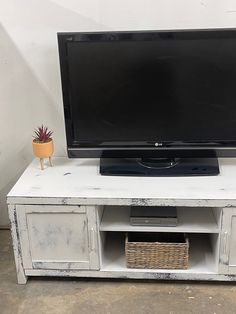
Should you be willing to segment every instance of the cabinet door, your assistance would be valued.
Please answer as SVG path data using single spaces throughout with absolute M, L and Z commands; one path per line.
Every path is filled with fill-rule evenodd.
M 96 214 L 94 206 L 68 206 L 64 205 L 60 206 L 48 205 L 17 205 L 17 216 L 23 263 L 25 269 L 99 269 L 97 234 Z
M 236 208 L 224 208 L 223 210 L 222 225 L 221 240 L 220 251 L 220 262 L 219 269 L 220 273 L 229 274 L 236 274 Z

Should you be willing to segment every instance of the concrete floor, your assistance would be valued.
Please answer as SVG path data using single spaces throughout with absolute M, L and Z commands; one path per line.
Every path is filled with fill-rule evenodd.
M 76 279 L 69 280 L 67 279 L 33 278 L 29 279 L 27 285 L 17 285 L 11 244 L 11 240 L 9 231 L 0 231 L 0 314 L 64 314 L 81 314 L 100 313 L 104 314 L 113 313 L 131 313 L 186 314 L 194 313 L 199 314 L 230 314 L 236 313 L 236 284 L 228 283 L 214 283 L 151 281 L 84 280 Z

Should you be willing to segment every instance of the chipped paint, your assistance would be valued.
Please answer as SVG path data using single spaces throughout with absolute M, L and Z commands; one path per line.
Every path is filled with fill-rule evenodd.
M 13 244 L 13 249 L 15 260 L 17 279 L 19 284 L 25 284 L 27 281 L 27 277 L 24 270 L 23 264 L 21 247 L 19 237 L 19 231 L 18 227 L 16 210 L 16 206 L 10 205 L 8 207 L 9 215 L 11 226 L 11 233 Z
M 17 236 L 14 241 L 17 248 L 15 254 L 16 258 L 20 261 L 20 273 L 18 276 L 19 283 L 25 283 L 26 279 L 25 274 L 35 276 L 52 276 L 85 277 L 118 278 L 126 279 L 126 278 L 166 280 L 213 280 L 236 281 L 236 276 L 232 275 L 185 273 L 164 272 L 150 271 L 147 272 L 138 270 L 137 272 L 128 270 L 120 271 L 112 271 L 94 270 L 88 264 L 84 264 L 87 269 L 81 270 L 84 268 L 82 262 L 64 261 L 63 260 L 63 249 L 61 254 L 62 261 L 58 260 L 56 261 L 46 259 L 41 261 L 32 260 L 32 268 L 23 269 L 22 258 L 22 253 L 20 243 L 20 239 L 23 233 L 29 233 L 29 223 L 24 222 L 21 226 L 21 232 L 18 228 L 17 218 L 18 220 L 17 210 L 22 214 L 24 210 L 30 214 L 35 213 L 42 217 L 42 213 L 49 213 L 55 215 L 55 222 L 57 213 L 65 212 L 72 213 L 86 214 L 88 218 L 84 220 L 82 226 L 82 234 L 86 233 L 88 229 L 92 231 L 91 226 L 96 229 L 97 223 L 97 214 L 98 206 L 71 206 L 65 205 L 61 206 L 51 205 L 17 205 L 17 207 L 13 206 L 12 214 L 13 218 L 11 222 Z M 43 252 L 45 248 L 51 247 L 51 244 L 56 245 L 52 240 L 56 240 L 57 235 L 65 238 L 64 245 L 70 246 L 72 229 L 68 228 L 65 231 L 62 225 L 51 226 L 47 220 L 43 220 L 45 227 L 42 229 L 45 234 L 45 238 L 43 243 L 39 242 L 43 239 L 39 232 L 38 225 L 36 224 L 37 220 L 33 220 L 36 222 L 32 225 L 32 233 L 38 240 L 38 245 L 42 247 L 39 252 Z M 98 260 L 97 239 L 97 231 L 95 235 L 88 235 L 89 242 L 87 247 L 90 251 L 92 255 L 90 257 L 92 261 Z M 133 204 L 147 204 L 142 198 L 139 203 L 138 199 L 132 199 Z M 31 253 L 24 241 L 24 248 L 29 257 L 28 259 L 32 258 Z M 96 242 L 95 249 L 93 249 L 94 244 L 91 242 L 95 236 Z M 86 251 L 83 245 L 80 248 L 83 252 Z M 225 263 L 220 256 L 220 263 Z M 225 209 L 226 213 L 230 209 Z M 21 239 L 27 239 L 28 236 Z M 93 221 L 92 226 L 90 221 Z M 32 234 L 31 239 L 32 242 Z
M 236 281 L 236 275 L 231 275 L 209 274 L 197 274 L 177 273 L 179 274 L 169 273 L 144 272 L 124 271 L 105 271 L 101 270 L 96 271 L 92 270 L 87 271 L 85 270 L 55 270 L 39 269 L 35 269 L 31 270 L 27 269 L 26 274 L 30 276 L 48 276 L 77 277 L 108 278 L 131 279 L 139 279 L 162 280 L 185 280 L 218 281 L 229 281 L 233 282 Z
M 226 225 L 222 222 L 220 236 L 221 240 L 220 251 L 215 254 L 215 263 L 219 260 L 219 274 L 215 273 L 166 272 L 131 270 L 124 268 L 122 271 L 99 269 L 103 258 L 101 252 L 103 248 L 99 227 L 102 211 L 98 215 L 98 209 L 100 205 L 133 206 L 174 206 L 197 207 L 212 207 L 223 208 L 224 213 L 222 221 L 227 213 L 229 219 L 226 231 L 230 228 L 232 213 L 236 211 L 235 161 L 229 160 L 220 160 L 221 175 L 213 178 L 191 178 L 177 180 L 165 178 L 161 181 L 157 178 L 150 180 L 144 179 L 144 185 L 137 185 L 137 178 L 118 178 L 114 180 L 98 175 L 98 161 L 84 161 L 77 166 L 78 162 L 61 159 L 61 165 L 59 171 L 41 172 L 39 177 L 37 160 L 32 163 L 8 196 L 9 212 L 17 273 L 18 283 L 25 283 L 28 278 L 24 275 L 39 276 L 97 277 L 106 278 L 123 278 L 169 280 L 211 280 L 236 281 L 236 275 L 226 275 L 230 271 L 235 272 L 232 264 L 229 268 L 228 261 L 229 252 L 222 238 L 222 233 Z M 47 219 L 47 213 L 54 215 L 51 223 L 57 223 L 56 227 L 49 228 L 49 214 Z M 84 220 L 79 219 L 74 223 L 78 216 L 84 216 Z M 59 180 L 56 190 L 54 184 L 55 180 Z M 64 219 L 59 218 L 62 213 L 66 215 Z M 34 219 L 30 226 L 30 220 L 34 214 Z M 213 271 L 218 268 L 215 264 Z M 53 250 L 57 247 L 57 253 Z M 86 254 L 87 260 L 83 259 Z
M 61 202 L 63 205 L 69 204 L 68 203 L 68 198 L 63 198 Z

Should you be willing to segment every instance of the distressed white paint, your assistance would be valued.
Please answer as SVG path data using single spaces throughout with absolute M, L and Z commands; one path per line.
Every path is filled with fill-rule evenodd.
M 236 208 L 231 208 L 229 209 L 224 209 L 223 212 L 222 227 L 221 238 L 220 259 L 220 270 L 222 273 L 235 274 L 236 274 Z
M 14 255 L 15 261 L 16 271 L 18 284 L 25 284 L 27 281 L 27 277 L 25 274 L 25 269 L 24 271 L 22 256 L 21 245 L 19 237 L 19 232 L 17 219 L 16 214 L 16 206 L 12 205 L 8 206 L 9 217 L 11 225 L 11 234 L 12 238 Z
M 17 205 L 16 207 L 19 230 L 19 238 L 21 243 L 23 266 L 27 269 L 35 268 L 40 269 L 99 269 L 97 242 L 97 229 L 95 217 L 95 210 L 85 206 L 57 206 Z
M 209 235 L 205 234 L 191 234 L 191 232 L 188 236 L 190 243 L 189 268 L 185 270 L 178 270 L 174 269 L 172 270 L 168 270 L 169 273 L 174 274 L 179 274 L 177 273 L 185 274 L 189 273 L 194 274 L 216 274 L 218 265 L 214 251 L 211 246 L 210 239 Z M 124 271 L 135 272 L 143 272 L 143 269 L 129 269 L 126 267 L 126 263 L 124 243 L 124 235 L 117 233 L 109 234 L 108 232 L 104 251 L 103 262 L 101 270 L 103 271 L 114 272 L 118 271 L 120 272 Z M 166 273 L 166 269 L 159 269 L 154 272 L 162 273 Z M 153 273 L 153 269 L 145 269 L 145 272 Z
M 219 269 L 220 251 L 220 245 L 221 235 L 220 233 L 216 234 L 217 233 L 211 233 L 213 234 L 209 234 L 209 239 L 211 250 L 212 257 L 215 264 L 213 267 L 215 267 L 216 273 L 222 273 Z
M 26 283 L 26 275 L 79 276 L 90 277 L 173 279 L 235 280 L 236 267 L 235 242 L 235 222 L 236 186 L 235 182 L 236 172 L 236 159 L 220 159 L 220 175 L 212 177 L 162 178 L 108 177 L 99 175 L 98 160 L 55 158 L 53 168 L 49 167 L 41 172 L 37 159 L 32 162 L 8 196 L 9 212 L 11 219 L 16 265 L 19 283 Z M 103 206 L 98 205 L 122 205 L 123 203 L 135 206 L 140 205 L 181 205 L 185 207 L 179 209 L 180 224 L 175 228 L 166 228 L 136 229 L 140 231 L 187 232 L 190 239 L 190 253 L 189 268 L 185 270 L 146 270 L 128 269 L 125 264 L 124 243 L 122 239 L 125 231 L 135 231 L 133 226 L 128 225 L 127 208 Z
M 236 282 L 236 275 L 228 275 L 200 273 L 193 274 L 191 273 L 172 273 L 168 271 L 162 272 L 157 271 L 153 270 L 147 272 L 146 270 L 142 270 L 138 272 L 127 270 L 129 269 L 118 271 L 102 271 L 104 270 L 96 271 L 76 271 L 70 270 L 66 271 L 62 270 L 27 270 L 26 268 L 25 272 L 27 276 L 47 276 L 70 277 L 80 277 L 107 278 L 130 279 L 141 279 L 164 280 L 195 280 L 206 281 L 204 280 L 213 281 L 227 281 Z
M 231 229 L 230 235 L 229 256 L 229 273 L 233 273 L 236 274 L 236 209 L 235 209 L 233 214 L 231 217 Z
M 34 160 L 8 195 L 8 203 L 30 203 L 37 202 L 37 198 L 42 198 L 41 202 L 46 202 L 52 204 L 77 204 L 82 203 L 85 199 L 85 204 L 106 205 L 151 205 L 206 206 L 227 207 L 236 204 L 236 159 L 220 159 L 220 175 L 216 176 L 184 177 L 137 177 L 101 176 L 99 173 L 99 159 L 78 159 L 54 158 L 54 168 L 49 167 L 41 172 L 38 160 Z
M 90 269 L 99 269 L 100 265 L 99 264 L 99 255 L 100 253 L 98 247 L 98 230 L 97 211 L 97 206 L 86 206 L 86 211 L 88 224 L 89 238 L 89 243 L 90 265 Z
M 203 233 L 219 233 L 220 227 L 217 223 L 213 214 L 214 209 L 210 208 L 200 208 L 194 207 L 190 208 L 186 207 L 178 207 L 177 210 L 178 222 L 177 226 L 173 227 L 154 227 L 142 226 L 144 227 L 130 225 L 130 207 L 118 206 L 106 206 L 104 212 L 102 222 L 100 228 L 101 231 L 120 231 L 131 232 L 135 231 L 156 232 L 180 232 Z

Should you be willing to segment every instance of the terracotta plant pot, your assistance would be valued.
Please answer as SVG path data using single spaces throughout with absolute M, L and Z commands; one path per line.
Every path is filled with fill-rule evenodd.
M 39 143 L 34 140 L 33 140 L 32 144 L 33 150 L 34 155 L 40 159 L 41 167 L 42 171 L 44 168 L 43 159 L 45 158 L 49 158 L 50 165 L 52 166 L 51 159 L 51 155 L 52 157 L 54 150 L 53 141 L 51 138 L 50 141 L 43 143 Z

